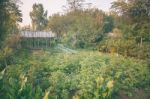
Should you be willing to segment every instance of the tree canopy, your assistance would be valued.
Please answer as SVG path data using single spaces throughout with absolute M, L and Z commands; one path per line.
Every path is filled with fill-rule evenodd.
M 35 4 L 37 3 L 33 4 L 33 8 L 32 6 L 33 9 L 31 13 L 30 11 L 30 17 L 32 21 L 32 27 L 34 31 L 38 30 L 42 30 L 46 27 L 47 23 L 47 11 L 44 11 L 43 5 L 41 4 Z
M 17 23 L 22 21 L 21 17 L 22 15 L 20 9 L 19 11 L 19 6 L 17 5 L 21 2 L 18 0 L 0 0 L 0 48 L 2 44 L 2 43 L 8 35 L 8 34 L 15 33 L 18 25 L 19 24 Z

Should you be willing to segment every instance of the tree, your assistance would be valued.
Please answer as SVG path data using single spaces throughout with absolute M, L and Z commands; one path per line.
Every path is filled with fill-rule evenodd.
M 111 8 L 116 11 L 119 13 L 117 14 L 121 14 L 119 15 L 130 17 L 133 21 L 137 21 L 150 20 L 149 15 L 150 17 L 150 0 L 118 0 L 114 2 L 113 3 Z
M 111 32 L 113 30 L 114 24 L 114 20 L 112 16 L 105 16 L 104 19 L 103 32 L 106 33 Z
M 21 15 L 22 17 L 21 10 L 20 12 L 18 4 L 20 4 L 19 0 L 0 0 L 0 47 L 2 47 L 2 43 L 9 34 L 17 32 L 14 30 L 17 30 L 18 22 L 21 22 L 22 20 Z
M 127 1 L 122 0 L 118 0 L 118 1 L 113 2 L 112 9 L 113 9 L 119 12 L 117 13 L 122 15 L 120 16 L 123 16 L 123 19 L 126 15 L 126 20 L 131 20 L 130 21 L 130 23 L 127 23 L 132 25 L 132 29 L 133 29 L 132 35 L 138 38 L 140 37 L 141 39 L 143 38 L 147 38 L 149 34 L 150 37 L 150 35 L 148 29 L 150 25 L 149 26 L 150 16 L 150 0 L 125 0 Z M 129 21 L 125 21 L 127 22 Z
M 48 29 L 50 29 L 54 32 L 58 34 L 57 35 L 61 40 L 62 42 L 67 44 L 72 47 L 77 47 L 81 48 L 95 46 L 96 44 L 97 43 L 101 41 L 103 37 L 103 35 L 101 31 L 103 24 L 103 19 L 104 15 L 105 15 L 103 11 L 96 9 L 87 9 L 83 11 L 73 11 L 68 13 L 64 15 L 62 15 L 56 14 L 50 17 L 49 16 Z
M 16 46 L 15 46 L 18 42 L 19 38 L 17 34 L 18 34 L 19 30 L 18 32 L 18 23 L 22 21 L 21 15 L 22 16 L 20 9 L 19 11 L 19 7 L 20 1 L 18 0 L 0 0 L 0 71 L 6 67 L 7 65 L 7 61 L 10 56 L 13 52 L 12 53 L 14 46 L 16 49 Z
M 149 51 L 150 45 L 149 47 L 150 39 L 149 41 L 150 33 L 150 29 L 149 31 L 150 26 L 150 22 L 149 24 L 150 18 L 150 0 L 118 0 L 114 2 L 113 1 L 112 9 L 113 11 L 117 11 L 118 15 L 123 21 L 122 22 L 120 21 L 116 23 L 121 23 L 123 27 L 122 26 L 122 30 L 126 30 L 122 32 L 124 32 L 124 37 L 126 37 L 126 39 L 133 39 L 131 40 L 135 41 L 135 45 L 137 46 L 136 51 L 137 56 L 144 57 L 144 58 L 149 57 L 150 57 Z
M 69 8 L 70 11 L 76 11 L 82 9 L 83 5 L 83 2 L 84 4 L 85 0 L 67 0 L 67 1 Z
M 43 5 L 41 4 L 35 4 L 37 3 L 33 4 L 33 8 L 32 6 L 33 9 L 31 13 L 30 11 L 30 17 L 32 21 L 32 27 L 34 31 L 37 30 L 44 30 L 44 29 L 46 26 L 48 21 L 47 18 L 47 11 L 44 11 Z

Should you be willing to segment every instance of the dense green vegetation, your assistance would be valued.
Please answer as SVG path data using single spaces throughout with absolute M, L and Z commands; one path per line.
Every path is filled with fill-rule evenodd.
M 42 4 L 34 4 L 31 12 L 30 13 L 30 17 L 32 21 L 32 27 L 28 26 L 23 27 L 21 30 L 38 31 L 51 31 L 57 34 L 57 37 L 50 43 L 52 44 L 51 48 L 36 50 L 26 49 L 21 46 L 22 39 L 19 35 L 19 27 L 18 22 L 21 22 L 21 12 L 19 9 L 20 0 L 0 0 L 0 98 L 5 99 L 78 99 L 149 99 L 150 95 L 150 25 L 150 0 L 117 0 L 113 2 L 109 14 L 103 11 L 95 8 L 84 8 L 85 5 L 89 5 L 83 0 L 67 0 L 68 5 L 65 6 L 66 10 L 65 14 L 55 14 L 47 18 L 47 11 L 44 11 L 44 8 Z
M 116 94 L 121 90 L 126 90 L 127 94 L 131 94 L 130 91 L 139 88 L 146 88 L 149 83 L 149 75 L 148 68 L 145 62 L 138 60 L 130 58 L 125 58 L 122 56 L 115 56 L 107 54 L 103 54 L 95 51 L 81 51 L 74 54 L 62 53 L 58 52 L 52 53 L 52 51 L 44 51 L 39 51 L 29 52 L 25 53 L 24 51 L 20 51 L 20 55 L 16 54 L 15 56 L 12 56 L 12 64 L 6 68 L 5 74 L 1 75 L 3 79 L 4 86 L 2 88 L 3 92 L 3 96 L 7 99 L 21 99 L 25 98 L 36 99 L 41 99 L 47 93 L 49 93 L 49 98 L 51 99 L 55 98 L 64 99 L 76 99 L 80 98 L 87 99 L 106 99 L 110 98 L 114 99 Z
M 106 13 L 100 10 L 92 8 L 90 9 L 86 9 L 78 8 L 78 5 L 75 9 L 77 10 L 72 10 L 67 13 L 63 15 L 56 14 L 52 16 L 49 17 L 48 26 L 47 24 L 47 29 L 49 29 L 56 33 L 60 39 L 60 42 L 66 44 L 70 47 L 77 48 L 90 48 L 99 50 L 105 52 L 112 52 L 121 54 L 125 56 L 136 57 L 143 59 L 145 59 L 150 58 L 150 43 L 149 45 L 150 39 L 150 29 L 149 31 L 150 26 L 149 21 L 150 21 L 149 12 L 149 0 L 129 0 L 125 1 L 121 0 L 120 2 L 119 0 L 114 2 L 113 1 L 111 11 L 112 12 Z M 71 3 L 71 8 L 76 7 L 76 6 Z M 71 0 L 77 2 L 81 0 Z M 112 31 L 112 35 L 109 36 L 109 35 Z
M 22 16 L 20 9 L 19 11 L 19 6 L 18 6 L 20 2 L 17 0 L 13 1 L 15 0 L 0 0 L 0 72 L 6 65 L 7 67 L 7 60 L 11 54 L 12 54 L 14 49 L 12 48 L 16 48 L 18 40 L 19 40 L 18 31 L 18 22 L 21 22 L 22 20 L 21 16 Z
M 21 16 L 22 16 L 21 12 L 18 8 L 18 2 L 19 4 L 18 0 L 14 1 L 15 0 L 0 0 L 0 14 L 1 12 L 0 17 L 0 48 L 2 47 L 2 43 L 5 39 L 10 33 L 15 33 L 17 30 L 17 25 L 18 25 L 17 23 L 22 21 Z
M 94 48 L 97 43 L 98 42 L 102 40 L 103 32 L 102 34 L 103 21 L 103 17 L 105 16 L 104 12 L 101 11 L 97 9 L 88 9 L 90 10 L 83 11 L 79 11 L 71 12 L 65 15 L 57 15 L 57 14 L 51 17 L 49 17 L 48 28 L 49 28 L 56 33 L 60 38 L 60 42 L 61 42 L 71 47 L 76 48 L 90 48 L 90 47 Z

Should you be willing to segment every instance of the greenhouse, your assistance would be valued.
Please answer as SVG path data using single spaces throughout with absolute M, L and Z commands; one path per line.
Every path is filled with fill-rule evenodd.
M 40 32 L 42 31 L 36 32 L 26 31 L 22 31 L 21 34 L 21 39 L 22 37 L 21 42 L 21 46 L 27 48 L 35 48 L 33 49 L 47 48 L 52 46 L 52 42 L 54 42 L 56 36 L 55 33 L 49 32 Z

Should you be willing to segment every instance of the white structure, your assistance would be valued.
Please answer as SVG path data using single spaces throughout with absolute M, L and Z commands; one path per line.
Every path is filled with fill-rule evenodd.
M 33 48 L 35 49 L 46 48 L 53 46 L 52 44 L 54 40 L 55 42 L 55 37 L 56 37 L 55 33 L 49 32 L 42 32 L 40 31 L 36 32 L 26 31 L 22 31 L 20 35 L 21 37 L 21 43 L 22 47 L 30 48 L 34 49 Z
M 24 38 L 53 38 L 57 36 L 53 33 L 51 32 L 40 32 L 42 31 L 34 32 L 28 31 L 24 31 L 20 33 L 22 34 L 20 36 Z

